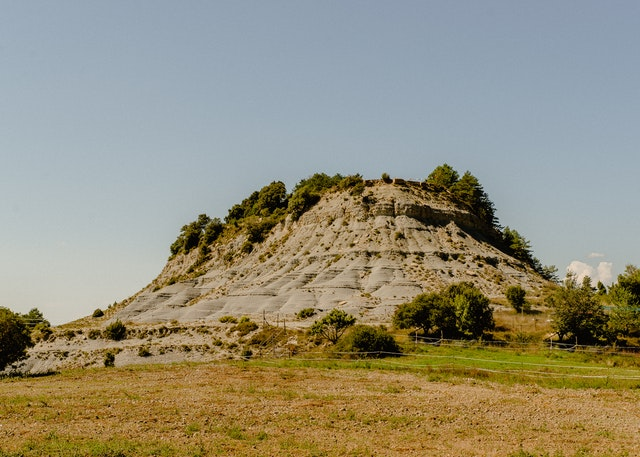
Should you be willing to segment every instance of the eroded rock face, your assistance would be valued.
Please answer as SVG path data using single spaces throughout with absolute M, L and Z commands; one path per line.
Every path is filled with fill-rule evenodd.
M 228 245 L 212 246 L 213 257 L 205 266 L 206 272 L 197 278 L 158 288 L 172 276 L 184 274 L 195 260 L 196 253 L 172 259 L 157 279 L 113 318 L 128 321 L 150 323 L 176 320 L 180 321 L 215 320 L 224 315 L 280 316 L 291 319 L 303 308 L 314 308 L 321 314 L 337 307 L 358 316 L 360 321 L 388 322 L 397 305 L 424 291 L 437 290 L 453 282 L 472 281 L 489 296 L 500 296 L 508 285 L 519 284 L 535 294 L 545 281 L 519 261 L 508 256 L 493 245 L 497 232 L 484 224 L 474 215 L 415 185 L 386 184 L 379 182 L 367 187 L 362 196 L 352 196 L 345 192 L 330 193 L 297 221 L 288 220 L 276 227 L 263 243 L 254 245 L 252 253 L 242 254 L 239 249 L 246 240 L 241 236 Z

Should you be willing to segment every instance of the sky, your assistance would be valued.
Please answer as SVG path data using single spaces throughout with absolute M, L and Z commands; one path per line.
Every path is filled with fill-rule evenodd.
M 223 219 L 230 207 L 271 181 L 282 180 L 290 191 L 297 182 L 317 172 L 355 174 L 374 180 L 386 172 L 393 177 L 422 180 L 437 166 L 447 162 L 461 174 L 468 170 L 477 177 L 496 207 L 500 224 L 515 229 L 531 243 L 533 254 L 543 263 L 611 284 L 628 264 L 640 265 L 640 212 L 638 207 L 640 160 L 640 1 L 428 1 L 330 0 L 162 1 L 18 1 L 0 0 L 0 305 L 22 313 L 36 306 L 54 324 L 68 322 L 128 297 L 149 284 L 162 269 L 181 227 L 203 213 Z

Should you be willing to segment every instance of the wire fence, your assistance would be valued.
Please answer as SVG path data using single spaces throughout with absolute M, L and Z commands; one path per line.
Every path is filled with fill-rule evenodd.
M 640 354 L 640 347 L 632 347 L 613 345 L 602 346 L 594 345 L 582 345 L 575 343 L 566 343 L 550 340 L 539 342 L 531 342 L 480 340 L 461 340 L 440 338 L 413 336 L 407 338 L 406 342 L 413 343 L 417 346 L 441 346 L 464 347 L 480 347 L 508 349 L 519 351 L 557 350 L 571 352 L 604 353 L 635 354 Z

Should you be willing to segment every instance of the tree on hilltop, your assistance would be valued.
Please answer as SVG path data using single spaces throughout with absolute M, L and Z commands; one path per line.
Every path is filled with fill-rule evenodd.
M 446 163 L 435 168 L 429 175 L 426 180 L 427 184 L 430 184 L 437 188 L 442 189 L 448 189 L 456 183 L 459 179 L 459 173 Z

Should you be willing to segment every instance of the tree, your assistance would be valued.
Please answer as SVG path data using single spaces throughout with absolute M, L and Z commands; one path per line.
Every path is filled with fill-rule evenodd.
M 464 334 L 473 338 L 480 338 L 486 330 L 492 330 L 495 326 L 493 316 L 493 312 L 490 306 L 489 299 L 478 289 L 472 283 L 466 282 L 460 282 L 448 286 L 443 293 L 447 297 L 453 302 L 455 310 L 457 326 L 458 330 Z
M 253 209 L 252 214 L 263 216 L 269 216 L 278 208 L 287 208 L 287 194 L 285 184 L 280 181 L 275 181 L 260 190 L 258 197 Z
M 624 336 L 640 332 L 640 269 L 632 265 L 627 265 L 624 273 L 619 275 L 617 279 L 617 283 L 610 287 L 607 297 L 608 301 L 612 306 L 610 316 L 610 324 L 613 331 Z
M 212 220 L 205 214 L 200 214 L 197 220 L 185 225 L 181 228 L 181 232 L 170 248 L 171 255 L 174 256 L 180 253 L 187 253 L 199 246 L 201 239 L 206 227 Z
M 548 302 L 553 309 L 553 317 L 552 326 L 561 341 L 567 336 L 571 336 L 583 344 L 600 342 L 607 339 L 606 329 L 607 319 L 604 309 L 594 292 L 590 280 L 587 276 L 582 285 L 578 286 L 575 275 L 569 273 L 563 285 L 558 287 L 553 294 L 548 297 Z
M 433 309 L 437 306 L 437 302 L 441 300 L 441 296 L 435 293 L 418 294 L 411 302 L 404 303 L 398 306 L 392 318 L 393 325 L 397 328 L 401 329 L 414 328 L 420 328 L 425 335 L 430 331 L 433 326 L 432 313 Z
M 489 300 L 473 284 L 466 282 L 461 282 L 449 286 L 438 293 L 419 294 L 412 302 L 399 305 L 393 317 L 393 323 L 398 328 L 420 328 L 426 334 L 432 331 L 440 331 L 442 335 L 451 336 L 462 334 L 476 338 L 480 336 L 486 331 L 494 328 L 493 314 L 489 304 Z
M 399 354 L 401 350 L 395 339 L 387 331 L 384 327 L 377 327 L 366 325 L 355 325 L 335 347 L 335 351 L 355 354 L 360 357 L 364 357 L 375 358 Z
M 293 220 L 297 220 L 309 209 L 319 201 L 320 197 L 319 193 L 314 193 L 306 188 L 302 188 L 297 191 L 289 198 L 288 207 L 288 211 L 292 216 Z
M 348 328 L 355 324 L 357 318 L 341 310 L 334 309 L 320 320 L 314 322 L 310 330 L 310 334 L 321 336 L 334 344 L 335 344 Z
M 206 226 L 204 230 L 203 237 L 201 241 L 203 245 L 208 245 L 212 243 L 218 239 L 224 230 L 224 225 L 219 218 L 212 218 Z
M 490 226 L 497 225 L 497 219 L 495 215 L 495 210 L 494 205 L 491 201 L 476 177 L 468 171 L 449 188 L 455 197 L 470 208 L 472 212 L 476 215 L 483 221 Z
M 394 314 L 393 319 L 394 326 L 401 329 L 410 328 L 417 328 L 422 330 L 425 335 L 432 331 L 438 331 L 447 336 L 453 336 L 457 330 L 455 311 L 453 304 L 448 298 L 439 293 L 426 293 L 418 295 L 410 302 L 399 305 Z
M 441 190 L 448 189 L 452 186 L 458 181 L 459 177 L 458 173 L 449 165 L 446 163 L 435 168 L 429 175 L 426 180 L 427 184 L 429 184 Z
M 530 263 L 531 261 L 531 249 L 530 242 L 527 240 L 515 230 L 511 229 L 508 226 L 503 229 L 503 239 L 510 253 L 516 258 L 525 262 Z
M 511 306 L 519 313 L 525 310 L 526 304 L 526 291 L 519 285 L 508 286 L 505 292 L 505 295 Z
M 37 308 L 33 308 L 27 313 L 21 315 L 27 326 L 32 329 L 36 327 L 39 324 L 43 324 L 40 326 L 50 327 L 50 322 L 44 318 L 43 313 Z
M 29 328 L 21 316 L 4 307 L 0 307 L 0 370 L 4 370 L 7 366 L 25 358 L 27 349 L 33 346 L 34 344 L 31 338 Z

